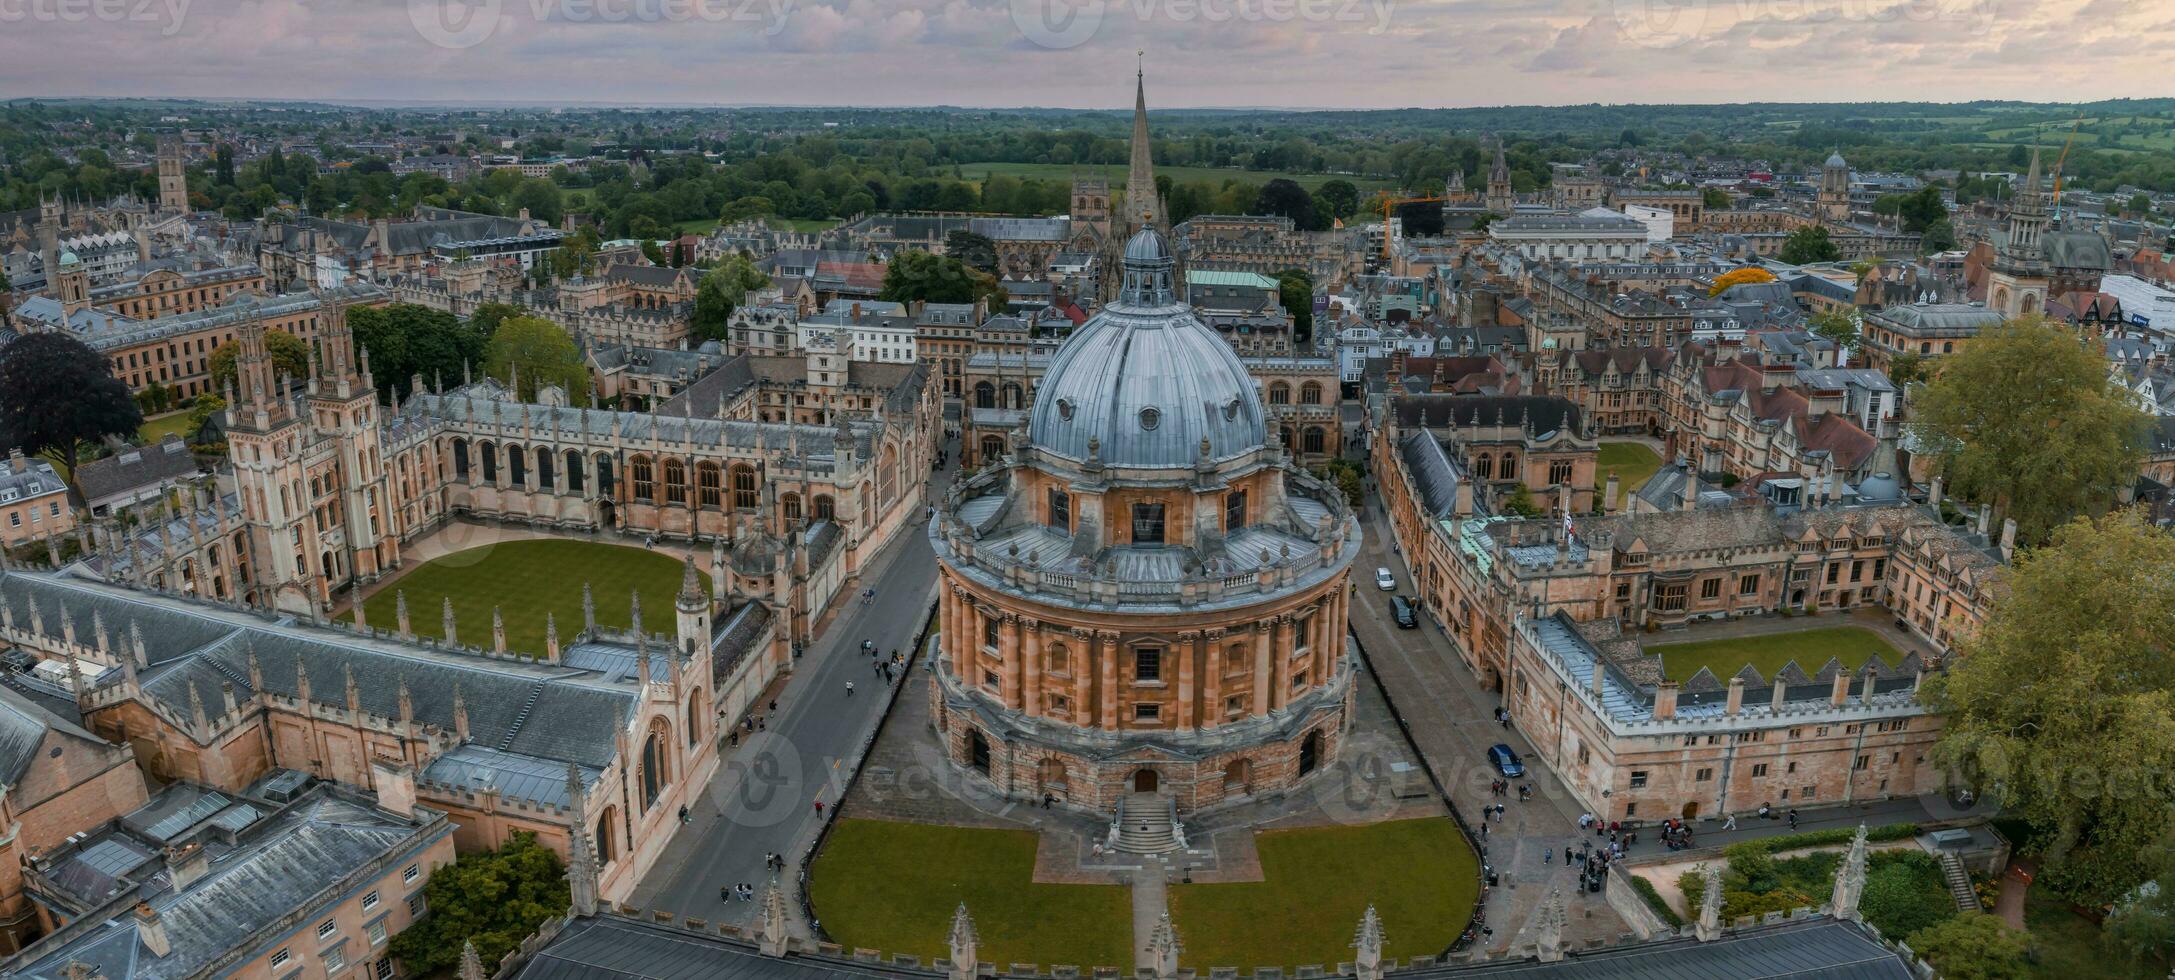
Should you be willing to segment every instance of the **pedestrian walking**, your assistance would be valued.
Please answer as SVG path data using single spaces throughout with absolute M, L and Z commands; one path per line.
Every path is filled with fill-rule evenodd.
M 845 692 L 847 697 L 850 698 L 854 692 L 854 683 L 848 680 L 845 684 Z
M 820 800 L 816 800 L 814 803 L 814 808 L 819 820 L 823 815 L 825 806 L 824 802 Z
M 1788 825 L 1792 831 L 1796 830 L 1798 825 L 1798 812 L 1794 807 L 1788 811 L 1787 819 Z
M 1735 830 L 1737 825 L 1737 819 L 1734 813 L 1726 814 L 1725 820 L 1721 828 L 1722 830 L 1727 831 Z
M 1543 852 L 1544 864 L 1553 865 L 1553 848 L 1544 848 Z

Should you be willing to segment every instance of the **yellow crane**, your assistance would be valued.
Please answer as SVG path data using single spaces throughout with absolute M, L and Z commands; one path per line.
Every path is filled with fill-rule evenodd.
M 2053 205 L 2055 213 L 2059 215 L 2062 189 L 2063 169 L 2068 155 L 2074 143 L 2074 139 L 2083 117 L 2081 111 L 2073 123 L 2054 168 L 2053 195 Z

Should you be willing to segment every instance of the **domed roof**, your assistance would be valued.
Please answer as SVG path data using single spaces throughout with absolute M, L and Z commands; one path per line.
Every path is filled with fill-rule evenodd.
M 1824 166 L 1828 168 L 1847 168 L 1847 163 L 1838 151 L 1831 151 L 1831 155 L 1827 159 Z
M 63 251 L 58 260 L 60 266 L 64 268 L 80 265 L 81 261 L 78 255 L 72 250 Z
M 1223 459 L 1264 446 L 1267 432 L 1260 399 L 1253 382 L 1231 346 L 1180 303 L 1171 289 L 1172 258 L 1160 234 L 1146 229 L 1129 240 L 1124 254 L 1125 280 L 1118 298 L 1079 328 L 1056 353 L 1036 393 L 1028 441 L 1041 452 L 1085 462 L 1093 452 L 1105 465 L 1132 468 L 1190 468 L 1199 457 L 1204 439 L 1211 458 Z

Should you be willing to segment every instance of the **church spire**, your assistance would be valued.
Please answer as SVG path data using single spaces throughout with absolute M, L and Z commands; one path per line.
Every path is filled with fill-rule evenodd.
M 1159 226 L 1165 220 L 1155 181 L 1152 162 L 1152 145 L 1148 127 L 1144 83 L 1144 67 L 1136 70 L 1136 98 L 1131 139 L 1130 169 L 1126 189 L 1126 220 L 1120 227 L 1135 228 Z

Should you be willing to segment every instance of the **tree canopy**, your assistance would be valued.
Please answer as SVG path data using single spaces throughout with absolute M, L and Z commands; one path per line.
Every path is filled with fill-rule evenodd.
M 2035 883 L 2077 904 L 2101 905 L 2133 889 L 2146 874 L 2137 857 L 2168 832 L 2166 774 L 2175 770 L 2175 658 L 2169 655 L 2168 638 L 2175 635 L 2175 539 L 2127 508 L 2094 520 L 2081 518 L 2057 530 L 2049 546 L 2023 551 L 1985 625 L 1959 641 L 1953 668 L 1926 681 L 1926 701 L 1947 718 L 1934 757 L 2012 815 L 2025 819 L 2046 859 Z
M 691 323 L 697 335 L 706 340 L 726 340 L 731 316 L 745 301 L 747 291 L 770 286 L 771 278 L 758 269 L 746 255 L 734 254 L 728 256 L 706 274 L 698 286 Z
M 960 227 L 949 232 L 945 240 L 945 254 L 958 259 L 966 266 L 980 272 L 994 275 L 997 267 L 997 253 L 995 241 L 987 236 Z
M 134 437 L 144 418 L 125 384 L 110 373 L 105 358 L 72 336 L 57 331 L 25 335 L 8 344 L 5 356 L 0 361 L 0 436 L 27 455 L 42 454 L 61 464 L 71 484 L 82 444 L 110 436 Z
M 1717 296 L 1734 286 L 1744 284 L 1772 282 L 1776 277 L 1766 269 L 1756 266 L 1743 266 L 1716 277 L 1710 289 L 1709 296 Z
M 1806 225 L 1790 232 L 1777 256 L 1780 261 L 1795 265 L 1838 260 L 1841 256 L 1839 247 L 1834 244 L 1827 227 L 1819 225 Z
M 1288 178 L 1275 178 L 1263 184 L 1253 204 L 1252 213 L 1266 215 L 1277 215 L 1290 218 L 1299 230 L 1317 230 L 1327 227 L 1327 220 L 1317 220 L 1314 197 L 1296 182 Z
M 2021 541 L 2037 542 L 2073 515 L 2110 503 L 2118 489 L 2135 480 L 2148 418 L 2128 393 L 2109 379 L 2105 361 L 2069 330 L 2033 317 L 1991 326 L 1960 351 L 1941 359 L 1933 379 L 1917 394 L 1912 427 L 1922 451 L 1932 456 L 1956 495 L 1992 506 L 2018 522 Z
M 267 329 L 265 333 L 266 352 L 273 362 L 275 380 L 281 376 L 293 377 L 299 385 L 309 372 L 309 350 L 299 338 L 283 330 Z M 230 341 L 216 348 L 209 357 L 207 365 L 213 392 L 224 392 L 229 384 L 236 381 L 238 371 L 239 341 Z
M 500 381 L 516 383 L 516 396 L 525 401 L 534 401 L 543 386 L 556 385 L 564 390 L 572 404 L 587 405 L 589 397 L 589 373 L 570 335 L 556 323 L 536 316 L 523 315 L 506 318 L 499 323 L 485 350 L 486 374 Z
M 483 963 L 495 964 L 550 918 L 565 914 L 571 904 L 571 890 L 565 879 L 563 863 L 555 852 L 538 844 L 532 832 L 515 832 L 507 843 L 495 851 L 469 853 L 434 871 L 423 888 L 428 913 L 392 938 L 390 948 L 410 973 L 427 974 L 457 966 L 465 942 L 473 942 Z
M 956 258 L 922 251 L 902 251 L 893 257 L 887 268 L 879 298 L 884 300 L 902 302 L 970 303 L 980 296 L 993 296 L 992 309 L 1001 307 L 1003 294 L 992 277 L 975 271 Z
M 2035 975 L 2027 959 L 2029 944 L 2026 934 L 2010 928 L 1995 916 L 1981 912 L 1969 912 L 1949 918 L 1909 935 L 1907 945 L 1936 968 L 1943 980 L 2024 980 Z
M 1292 318 L 1295 339 L 1308 340 L 1312 337 L 1313 317 L 1313 283 L 1311 275 L 1303 269 L 1292 268 L 1284 270 L 1277 275 L 1280 303 Z
M 358 347 L 371 352 L 373 371 L 381 395 L 411 395 L 411 378 L 419 375 L 425 387 L 438 383 L 459 384 L 465 368 L 480 363 L 490 334 L 473 319 L 464 321 L 448 313 L 413 304 L 394 304 L 383 308 L 351 307 L 346 314 Z M 487 306 L 476 311 L 481 316 L 492 307 Z

